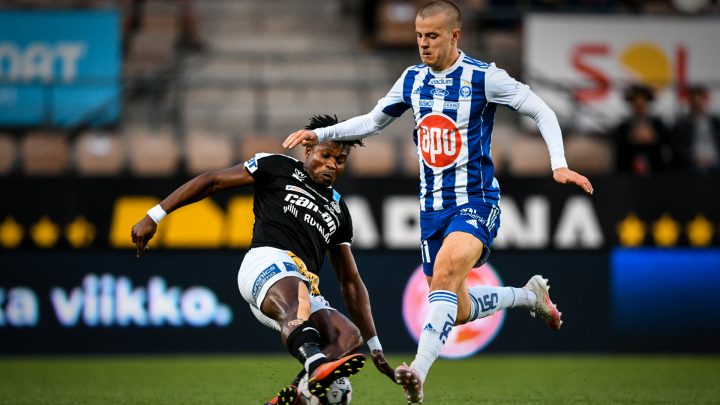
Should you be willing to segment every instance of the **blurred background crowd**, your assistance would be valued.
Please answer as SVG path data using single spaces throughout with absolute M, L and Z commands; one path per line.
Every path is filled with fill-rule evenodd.
M 0 29 L 0 101 L 7 111 L 0 114 L 0 176 L 159 176 L 189 175 L 238 163 L 259 151 L 281 152 L 280 143 L 288 133 L 306 124 L 309 115 L 334 112 L 341 120 L 369 111 L 407 66 L 418 62 L 414 33 L 414 15 L 422 0 L 268 0 L 260 2 L 245 0 L 3 0 L 0 13 L 34 10 L 117 11 L 118 68 L 115 76 L 86 75 L 75 80 L 77 87 L 97 83 L 117 90 L 110 101 L 85 108 L 80 116 L 62 120 L 54 102 L 63 82 L 35 77 L 27 71 L 43 69 L 37 55 L 25 57 L 25 68 L 17 68 L 7 41 L 14 39 L 10 28 Z M 613 38 L 586 40 L 567 56 L 570 73 L 555 69 L 556 77 L 536 68 L 557 44 L 548 37 L 535 46 L 528 16 L 594 21 L 645 21 L 657 25 L 716 23 L 720 14 L 719 2 L 707 0 L 457 0 L 464 13 L 464 33 L 459 47 L 477 59 L 493 62 L 536 90 L 558 114 L 564 132 L 567 158 L 572 168 L 592 176 L 619 174 L 645 175 L 672 171 L 713 172 L 720 168 L 720 122 L 717 97 L 720 81 L 695 73 L 695 64 L 713 70 L 706 59 L 693 60 L 699 52 L 717 62 L 720 53 L 711 40 L 695 38 L 696 44 L 680 43 L 671 28 L 663 35 L 624 44 L 623 52 L 612 50 Z M 550 173 L 546 149 L 536 129 L 503 107 L 496 118 L 493 151 L 499 176 L 546 176 Z M 412 117 L 408 113 L 354 154 L 349 171 L 351 176 L 416 176 L 418 159 L 411 140 Z M 16 105 L 19 93 L 37 90 L 31 115 Z M 629 74 L 613 76 L 610 61 L 616 61 Z M 604 86 L 608 100 L 597 99 Z

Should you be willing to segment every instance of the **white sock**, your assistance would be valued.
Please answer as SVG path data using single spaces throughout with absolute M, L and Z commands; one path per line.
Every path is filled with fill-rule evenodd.
M 411 367 L 417 371 L 424 382 L 432 364 L 437 358 L 455 322 L 457 314 L 457 295 L 453 292 L 442 290 L 436 290 L 429 293 L 429 310 L 424 323 L 425 325 L 421 333 L 418 344 L 418 348 L 415 360 L 412 362 Z
M 470 316 L 468 322 L 491 315 L 502 309 L 518 307 L 527 308 L 534 306 L 537 298 L 533 292 L 523 288 L 507 287 L 483 286 L 476 286 L 468 289 L 472 306 Z

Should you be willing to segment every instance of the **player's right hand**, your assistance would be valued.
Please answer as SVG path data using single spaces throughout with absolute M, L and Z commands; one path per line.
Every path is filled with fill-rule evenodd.
M 319 140 L 318 136 L 314 131 L 308 130 L 303 129 L 295 132 L 289 135 L 283 143 L 284 148 L 291 149 L 300 144 L 303 146 L 313 146 L 318 144 Z
M 379 371 L 384 374 L 394 382 L 392 383 L 397 383 L 394 376 L 394 370 L 389 364 L 386 359 L 382 350 L 372 350 L 371 353 L 371 357 L 374 364 Z
M 152 238 L 156 232 L 157 228 L 157 224 L 147 215 L 132 227 L 131 234 L 132 241 L 136 246 L 136 257 L 141 257 L 144 250 L 147 249 L 147 244 Z

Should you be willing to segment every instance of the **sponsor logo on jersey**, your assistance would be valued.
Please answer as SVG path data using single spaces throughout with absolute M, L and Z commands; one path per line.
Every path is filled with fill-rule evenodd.
M 298 210 L 293 204 L 289 204 L 283 207 L 283 211 L 286 215 L 288 212 L 292 214 L 293 216 L 298 217 Z
M 477 229 L 478 227 L 478 221 L 475 219 L 469 219 L 471 220 L 466 220 L 465 222 L 470 225 Z
M 254 157 L 245 162 L 245 166 L 248 170 L 250 173 L 254 173 L 257 169 L 258 168 L 256 158 Z
M 422 93 L 421 92 L 421 90 L 422 86 L 415 88 L 412 92 L 413 95 L 418 94 Z
M 449 91 L 445 89 L 440 89 L 436 88 L 431 91 L 431 93 L 434 97 L 443 98 L 441 97 L 446 97 L 449 93 Z
M 443 104 L 443 109 L 447 109 L 456 110 L 460 107 L 458 102 L 448 101 L 444 101 Z M 434 100 L 419 100 L 418 103 L 419 103 L 419 107 L 424 108 L 432 108 L 434 104 Z
M 429 80 L 429 85 L 443 85 L 452 86 L 453 84 L 453 78 L 434 78 Z
M 425 163 L 429 166 L 437 168 L 441 168 L 449 166 L 454 163 L 461 151 L 462 147 L 462 141 L 460 132 L 454 122 L 448 117 L 442 114 L 429 114 L 422 118 L 418 125 L 418 146 L 422 157 Z
M 313 217 L 309 214 L 305 214 L 303 218 L 305 222 L 309 224 L 311 227 L 315 228 L 324 239 L 326 243 L 329 243 L 330 238 L 335 229 L 332 229 L 332 231 L 326 230 L 323 226 L 323 224 L 318 221 Z M 323 215 L 328 215 L 327 213 L 323 213 Z M 323 219 L 328 220 L 324 217 Z
M 294 174 L 291 176 L 297 179 L 299 181 L 304 181 L 307 175 L 298 169 L 294 169 Z
M 419 107 L 426 108 L 432 108 L 434 103 L 434 100 L 430 100 L 422 99 L 423 100 L 419 100 Z
M 304 220 L 319 231 L 327 243 L 331 235 L 336 231 L 337 227 L 336 221 L 335 221 L 330 213 L 320 209 L 318 205 L 305 197 L 290 193 L 286 195 L 285 201 L 286 201 L 297 206 L 305 208 L 320 215 L 324 223 L 317 221 L 310 215 L 306 213 L 303 217 Z M 327 230 L 323 229 L 323 223 L 327 227 Z
M 290 185 L 286 185 L 285 190 L 287 191 L 291 191 L 295 192 L 300 193 L 309 197 L 314 200 L 315 198 L 312 194 L 301 188 L 296 186 Z

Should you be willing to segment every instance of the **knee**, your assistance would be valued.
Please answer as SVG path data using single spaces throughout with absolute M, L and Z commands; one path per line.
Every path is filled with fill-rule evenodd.
M 463 279 L 462 278 L 463 271 L 456 264 L 451 261 L 447 261 L 443 263 L 437 263 L 433 271 L 433 276 L 430 284 L 431 290 L 441 290 L 456 291 Z

